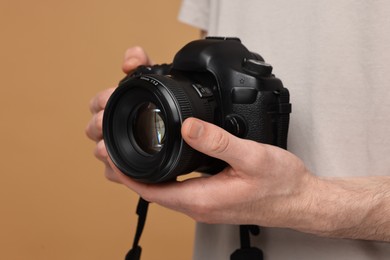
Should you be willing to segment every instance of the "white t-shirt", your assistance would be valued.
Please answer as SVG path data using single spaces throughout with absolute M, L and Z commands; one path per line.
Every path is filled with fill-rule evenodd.
M 258 53 L 273 66 L 275 75 L 283 81 L 285 87 L 289 89 L 293 108 L 290 124 L 288 149 L 300 157 L 314 174 L 321 176 L 349 176 L 390 175 L 390 1 L 382 0 L 369 1 L 365 0 L 298 0 L 294 1 L 288 0 L 184 0 L 179 17 L 181 21 L 207 31 L 210 36 L 238 36 L 248 49 Z M 390 259 L 390 243 L 383 243 L 323 238 L 286 229 L 263 228 L 260 236 L 252 238 L 252 243 L 264 250 L 266 260 L 307 259 L 354 259 Z M 239 235 L 237 226 L 198 224 L 194 256 L 195 260 L 220 259 L 229 259 L 230 254 L 239 247 Z

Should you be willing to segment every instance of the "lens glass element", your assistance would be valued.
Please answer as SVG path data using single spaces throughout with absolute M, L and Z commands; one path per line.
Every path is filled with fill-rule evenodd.
M 166 130 L 163 116 L 160 109 L 152 102 L 146 102 L 137 107 L 135 114 L 135 118 L 133 118 L 132 122 L 129 122 L 129 129 L 139 147 L 145 152 L 152 155 L 158 153 L 163 147 L 165 138 L 165 134 Z

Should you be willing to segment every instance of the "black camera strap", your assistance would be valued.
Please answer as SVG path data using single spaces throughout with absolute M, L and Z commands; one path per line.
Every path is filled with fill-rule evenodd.
M 240 233 L 240 242 L 241 248 L 236 250 L 231 256 L 229 260 L 263 260 L 263 254 L 261 250 L 255 247 L 251 247 L 250 242 L 250 235 L 258 235 L 260 232 L 260 227 L 253 225 L 239 225 Z M 140 260 L 142 251 L 142 249 L 139 245 L 139 243 L 143 230 L 146 220 L 148 209 L 149 203 L 140 196 L 137 207 L 136 212 L 138 216 L 138 221 L 133 243 L 132 247 L 125 256 L 125 260 Z
M 240 230 L 240 240 L 241 248 L 233 252 L 230 257 L 230 260 L 263 260 L 263 253 L 260 249 L 255 247 L 251 247 L 250 242 L 250 235 L 259 235 L 260 231 L 260 227 L 253 225 L 241 225 L 239 226 Z
M 146 220 L 149 203 L 141 197 L 140 196 L 138 203 L 136 212 L 138 216 L 138 220 L 136 232 L 134 239 L 132 248 L 130 249 L 125 258 L 125 260 L 140 260 L 142 249 L 139 245 L 139 241 L 141 237 L 145 223 Z

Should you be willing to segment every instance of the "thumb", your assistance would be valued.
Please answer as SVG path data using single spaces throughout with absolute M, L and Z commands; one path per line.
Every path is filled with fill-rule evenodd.
M 248 151 L 252 150 L 253 142 L 234 136 L 223 129 L 217 126 L 195 118 L 188 118 L 183 123 L 181 132 L 183 138 L 189 146 L 203 153 L 215 158 L 220 159 L 226 162 L 234 168 L 240 167 L 240 165 L 245 165 L 248 155 Z

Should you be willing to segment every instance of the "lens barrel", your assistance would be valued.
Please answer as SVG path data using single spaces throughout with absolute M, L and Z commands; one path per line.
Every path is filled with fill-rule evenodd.
M 161 182 L 173 179 L 177 176 L 196 170 L 209 160 L 206 156 L 190 148 L 181 137 L 181 124 L 187 117 L 196 117 L 209 122 L 214 122 L 214 111 L 216 104 L 211 94 L 206 97 L 199 95 L 199 84 L 195 84 L 186 78 L 157 75 L 153 74 L 135 77 L 129 77 L 122 82 L 109 99 L 105 109 L 103 121 L 103 136 L 109 156 L 117 167 L 126 175 L 139 181 L 153 183 Z

